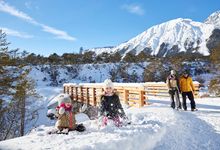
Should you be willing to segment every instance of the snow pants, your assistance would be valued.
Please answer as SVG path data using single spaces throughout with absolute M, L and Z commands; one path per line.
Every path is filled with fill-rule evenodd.
M 183 103 L 182 101 L 183 105 L 183 109 L 186 110 L 187 110 L 186 99 L 186 95 L 190 101 L 191 107 L 191 109 L 195 109 L 196 107 L 195 101 L 194 100 L 194 96 L 192 92 L 192 91 L 188 92 L 182 92 Z
M 108 124 L 109 120 L 112 120 L 113 122 L 116 127 L 121 127 L 122 126 L 122 122 L 120 121 L 120 117 L 118 116 L 114 116 L 116 117 L 109 118 L 106 116 L 104 116 L 102 120 L 102 126 L 106 126 Z
M 173 90 L 169 90 L 169 93 L 171 102 L 171 106 L 174 110 L 176 106 L 177 109 L 181 109 L 181 104 L 179 96 L 179 93 L 177 89 L 171 89 Z

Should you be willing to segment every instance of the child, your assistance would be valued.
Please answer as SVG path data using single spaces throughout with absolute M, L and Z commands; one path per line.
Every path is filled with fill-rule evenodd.
M 114 121 L 115 126 L 119 127 L 122 126 L 122 122 L 120 120 L 121 118 L 126 119 L 126 116 L 124 111 L 122 107 L 118 96 L 114 91 L 114 89 L 112 81 L 108 79 L 107 78 L 104 82 L 104 92 L 102 96 L 101 97 L 100 112 L 99 116 L 102 122 L 102 126 L 104 126 L 108 124 L 108 120 L 110 119 Z
M 56 114 L 58 118 L 55 127 L 56 125 L 56 128 L 60 131 L 64 130 L 62 129 L 75 130 L 76 128 L 76 124 L 75 115 L 72 111 L 72 107 L 71 100 L 69 96 L 63 96 L 65 97 L 60 97 L 58 100 L 58 106 L 56 107 L 57 113 L 58 114 Z
M 69 131 L 71 131 L 75 130 L 81 132 L 83 132 L 85 130 L 85 126 L 84 128 L 83 124 L 76 124 L 75 113 L 74 114 L 73 110 L 70 97 L 68 97 L 70 96 L 65 94 L 61 94 L 54 98 L 56 98 L 57 99 L 58 105 L 56 108 L 56 112 L 55 117 L 56 115 L 57 119 L 55 126 L 55 129 L 51 131 L 48 132 L 48 134 L 56 134 L 54 133 L 61 134 L 68 134 Z

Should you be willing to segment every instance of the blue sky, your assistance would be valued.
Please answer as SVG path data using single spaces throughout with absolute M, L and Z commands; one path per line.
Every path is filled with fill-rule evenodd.
M 47 56 L 53 53 L 61 55 L 64 53 L 78 53 L 81 46 L 85 49 L 90 48 L 108 46 L 114 46 L 126 41 L 139 34 L 154 25 L 177 18 L 189 18 L 195 21 L 203 21 L 212 13 L 220 9 L 220 0 L 0 0 L 0 28 L 8 34 L 8 39 L 11 43 L 10 48 L 19 48 L 26 51 Z

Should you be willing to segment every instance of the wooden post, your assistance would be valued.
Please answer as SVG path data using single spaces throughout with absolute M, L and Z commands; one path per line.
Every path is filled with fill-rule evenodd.
M 71 86 L 71 98 L 73 102 L 74 98 L 74 94 L 73 89 L 75 87 Z
M 140 90 L 139 95 L 139 108 L 144 106 L 144 91 L 142 90 Z
M 96 106 L 97 105 L 96 98 L 96 88 L 92 88 L 92 92 L 93 102 L 93 106 Z
M 128 104 L 128 97 L 129 91 L 125 89 L 124 90 L 124 94 L 123 92 L 124 96 L 124 103 L 127 104 Z
M 65 95 L 66 91 L 66 89 L 65 91 L 66 87 L 67 86 L 63 86 L 63 91 Z
M 89 89 L 90 88 L 86 87 L 86 103 L 89 104 Z
M 84 101 L 83 94 L 83 87 L 81 85 L 80 90 L 80 100 L 83 104 Z
M 143 92 L 144 96 L 144 105 L 149 105 L 148 101 L 147 92 L 143 91 L 144 93 Z M 146 100 L 146 101 L 145 102 L 145 100 Z
M 78 101 L 78 87 L 76 85 L 75 90 L 75 101 Z
M 69 94 L 69 86 L 67 86 L 67 94 Z

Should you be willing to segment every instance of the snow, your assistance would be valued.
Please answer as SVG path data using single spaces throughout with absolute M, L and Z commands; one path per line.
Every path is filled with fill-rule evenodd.
M 212 13 L 205 21 L 206 24 L 211 24 L 215 26 L 215 28 L 220 28 L 220 11 L 215 11 L 217 12 Z
M 59 94 L 63 92 L 63 88 L 59 87 L 54 87 L 42 86 L 38 86 L 36 90 L 37 90 L 37 93 L 39 93 L 41 97 L 36 101 L 35 102 L 34 104 L 36 108 L 39 108 L 38 113 L 39 113 L 38 120 L 37 120 L 35 125 L 33 126 L 38 127 L 40 125 L 50 125 L 54 124 L 54 121 L 49 120 L 46 115 L 47 115 L 47 106 L 49 101 Z M 26 131 L 29 131 L 30 129 L 31 128 L 27 128 Z
M 23 137 L 8 140 L 0 142 L 0 149 L 9 150 L 14 150 L 18 149 L 27 150 L 31 149 L 35 150 L 42 149 L 51 149 L 55 150 L 60 149 L 68 150 L 73 149 L 88 150 L 92 149 L 99 150 L 107 150 L 124 149 L 129 150 L 138 149 L 151 150 L 149 149 L 164 150 L 174 150 L 178 149 L 183 150 L 193 150 L 197 149 L 204 150 L 208 149 L 213 150 L 218 150 L 220 146 L 220 101 L 218 98 L 210 98 L 196 99 L 197 107 L 200 110 L 195 112 L 187 111 L 180 111 L 174 110 L 169 107 L 170 102 L 168 98 L 161 98 L 155 97 L 149 100 L 150 105 L 142 108 L 135 108 L 124 105 L 123 106 L 128 117 L 132 121 L 131 125 L 124 126 L 119 128 L 112 126 L 98 128 L 97 120 L 89 120 L 85 114 L 79 114 L 75 117 L 78 123 L 82 122 L 86 127 L 86 131 L 81 133 L 75 131 L 71 132 L 67 135 L 49 135 L 46 133 L 55 127 L 50 125 L 45 125 L 45 121 L 41 123 L 43 124 L 32 130 L 30 133 Z M 51 96 L 48 97 L 53 97 L 53 93 Z M 51 94 L 48 90 L 47 92 Z
M 77 84 L 75 83 L 67 83 L 63 84 L 63 86 L 75 86 Z
M 113 49 L 113 47 L 104 47 L 102 48 L 101 46 L 100 48 L 96 48 L 88 49 L 82 52 L 84 53 L 89 51 L 96 52 L 97 56 L 98 55 L 104 52 L 111 53 Z
M 73 131 L 68 134 L 70 135 L 48 135 L 47 131 L 54 129 L 55 121 L 50 120 L 46 117 L 48 102 L 59 94 L 63 92 L 63 86 L 55 87 L 47 86 L 51 83 L 48 71 L 40 71 L 47 66 L 35 66 L 31 72 L 30 76 L 36 80 L 37 91 L 41 97 L 32 104 L 33 107 L 40 108 L 39 113 L 39 118 L 34 126 L 28 125 L 26 129 L 26 135 L 22 137 L 12 139 L 0 142 L 0 149 L 6 150 L 29 149 L 37 150 L 40 149 L 74 149 L 87 150 L 94 149 L 98 150 L 109 149 L 146 149 L 167 150 L 178 149 L 183 150 L 206 149 L 217 150 L 220 146 L 220 98 L 208 98 L 196 99 L 197 106 L 199 111 L 195 112 L 187 111 L 179 111 L 173 110 L 169 107 L 170 103 L 168 98 L 149 97 L 150 105 L 142 108 L 133 108 L 123 104 L 123 106 L 128 117 L 131 120 L 132 124 L 118 128 L 113 126 L 108 126 L 105 128 L 98 128 L 97 120 L 89 120 L 85 114 L 77 114 L 76 119 L 78 123 L 83 123 L 87 129 L 85 132 L 81 133 Z M 66 79 L 66 81 L 74 83 L 64 85 L 91 85 L 88 81 L 102 82 L 107 78 L 109 78 L 109 71 L 116 68 L 121 64 L 119 63 L 114 64 L 109 63 L 105 64 L 89 64 L 78 66 L 79 71 L 77 76 L 69 72 L 66 66 L 58 67 L 59 76 L 58 80 Z M 142 76 L 143 70 L 148 64 L 147 62 L 140 65 L 138 64 L 130 64 L 128 70 L 130 74 L 135 70 L 138 76 Z M 120 83 L 118 85 L 123 86 L 141 87 L 142 83 Z M 204 74 L 200 76 L 206 80 L 205 86 L 207 86 L 208 82 L 213 76 L 213 74 Z M 96 83 L 96 85 L 102 85 L 102 83 Z M 43 81 L 44 77 L 48 80 Z M 158 84 L 153 82 L 149 84 Z M 73 68 L 76 66 L 68 66 Z M 117 86 L 117 82 L 113 84 Z M 159 82 L 160 84 L 165 82 Z
M 57 70 L 58 74 L 57 81 L 59 85 L 59 86 L 63 86 L 63 82 L 66 85 L 70 85 L 68 86 L 75 85 L 80 83 L 84 83 L 93 82 L 100 83 L 104 81 L 106 79 L 111 77 L 110 73 L 112 70 L 117 71 L 122 65 L 126 65 L 126 70 L 130 75 L 135 74 L 137 75 L 138 81 L 143 81 L 142 77 L 144 70 L 149 63 L 147 62 L 143 62 L 145 63 L 131 63 L 127 64 L 115 63 L 93 64 L 72 65 L 62 66 L 57 66 Z M 30 73 L 30 77 L 34 78 L 37 87 L 38 86 L 47 86 L 51 84 L 51 79 L 50 74 L 51 70 L 50 66 L 42 65 L 44 66 L 33 66 L 33 68 Z M 118 82 L 122 82 L 124 78 L 121 78 L 119 73 L 118 73 L 116 81 Z M 74 72 L 72 72 L 68 71 L 70 70 Z

